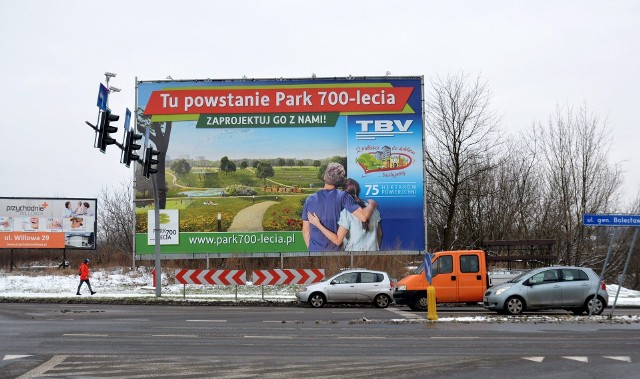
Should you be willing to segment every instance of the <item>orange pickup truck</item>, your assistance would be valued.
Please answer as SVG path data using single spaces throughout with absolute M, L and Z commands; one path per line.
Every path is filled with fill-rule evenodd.
M 482 302 L 483 296 L 488 287 L 509 280 L 522 273 L 522 271 L 500 271 L 488 272 L 486 253 L 482 250 L 462 250 L 458 251 L 441 251 L 432 255 L 432 284 L 436 290 L 436 303 L 474 303 Z M 428 285 L 424 272 L 423 264 L 413 273 L 397 281 L 393 295 L 396 305 L 407 305 L 413 310 L 427 310 L 427 289 Z

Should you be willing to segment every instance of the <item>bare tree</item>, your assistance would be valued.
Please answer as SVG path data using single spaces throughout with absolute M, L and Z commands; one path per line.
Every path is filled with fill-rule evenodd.
M 131 180 L 120 183 L 119 187 L 103 188 L 99 196 L 98 230 L 99 250 L 100 256 L 103 261 L 119 260 L 123 257 L 130 257 L 133 251 L 133 241 L 135 218 L 135 210 L 133 202 L 132 185 Z
M 498 118 L 490 108 L 491 95 L 487 84 L 478 77 L 471 81 L 465 74 L 461 73 L 455 76 L 449 76 L 445 79 L 438 78 L 432 81 L 426 108 L 426 171 L 428 178 L 428 200 L 430 221 L 435 227 L 438 248 L 446 249 L 451 248 L 456 241 L 455 225 L 463 188 L 473 180 L 496 167 L 496 163 L 491 157 L 499 153 L 500 142 L 498 127 Z M 466 191 L 475 191 L 472 187 Z
M 570 106 L 564 107 L 557 106 L 546 127 L 538 126 L 546 171 L 546 196 L 553 201 L 548 205 L 550 210 L 556 212 L 554 224 L 558 227 L 559 257 L 561 262 L 569 264 L 585 264 L 594 265 L 599 259 L 595 253 L 586 229 L 581 219 L 585 213 L 609 213 L 617 206 L 619 189 L 621 184 L 621 173 L 618 166 L 610 164 L 608 155 L 611 147 L 611 142 L 606 133 L 606 122 L 600 120 L 599 116 L 588 112 L 584 105 L 576 112 Z

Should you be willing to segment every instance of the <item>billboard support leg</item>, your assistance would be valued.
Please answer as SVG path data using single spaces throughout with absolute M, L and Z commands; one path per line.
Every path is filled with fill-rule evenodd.
M 158 188 L 157 183 L 156 174 L 152 174 L 152 179 L 154 199 L 154 211 L 155 227 L 154 231 L 155 247 L 155 262 L 156 288 L 155 286 L 156 297 L 161 297 L 161 274 L 160 249 L 160 226 L 159 207 L 159 203 Z
M 10 252 L 10 270 L 8 271 L 12 272 L 13 268 L 16 267 L 14 263 L 14 249 L 11 249 Z
M 66 259 L 66 249 L 63 249 L 63 255 L 61 264 L 57 267 L 65 269 L 64 268 L 68 267 L 68 265 Z

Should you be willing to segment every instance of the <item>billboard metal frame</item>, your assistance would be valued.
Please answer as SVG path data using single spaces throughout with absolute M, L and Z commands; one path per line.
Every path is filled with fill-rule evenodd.
M 0 245 L 0 249 L 36 249 L 79 250 L 97 250 L 97 225 L 98 203 L 96 198 L 65 197 L 61 198 L 47 197 L 0 197 L 0 221 L 6 221 L 6 226 L 0 225 L 0 240 L 13 242 L 11 246 Z M 80 206 L 76 202 L 89 204 L 89 208 L 83 208 L 79 211 Z M 70 202 L 75 209 L 66 210 L 65 203 Z M 92 221 L 90 228 L 85 225 L 87 218 Z M 23 241 L 24 246 L 19 246 L 17 241 Z M 70 244 L 69 240 L 74 237 L 79 237 L 74 239 Z M 33 219 L 33 223 L 26 221 Z

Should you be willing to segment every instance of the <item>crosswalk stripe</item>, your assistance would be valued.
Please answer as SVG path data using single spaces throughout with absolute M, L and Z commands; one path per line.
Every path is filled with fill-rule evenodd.
M 63 362 L 68 356 L 66 355 L 54 355 L 51 359 L 37 367 L 26 373 L 18 377 L 17 379 L 25 379 L 30 378 L 39 377 Z
M 384 309 L 386 310 L 393 313 L 408 319 L 422 319 L 426 318 L 424 316 L 420 316 L 416 314 L 409 312 L 405 311 L 401 311 L 390 307 Z

